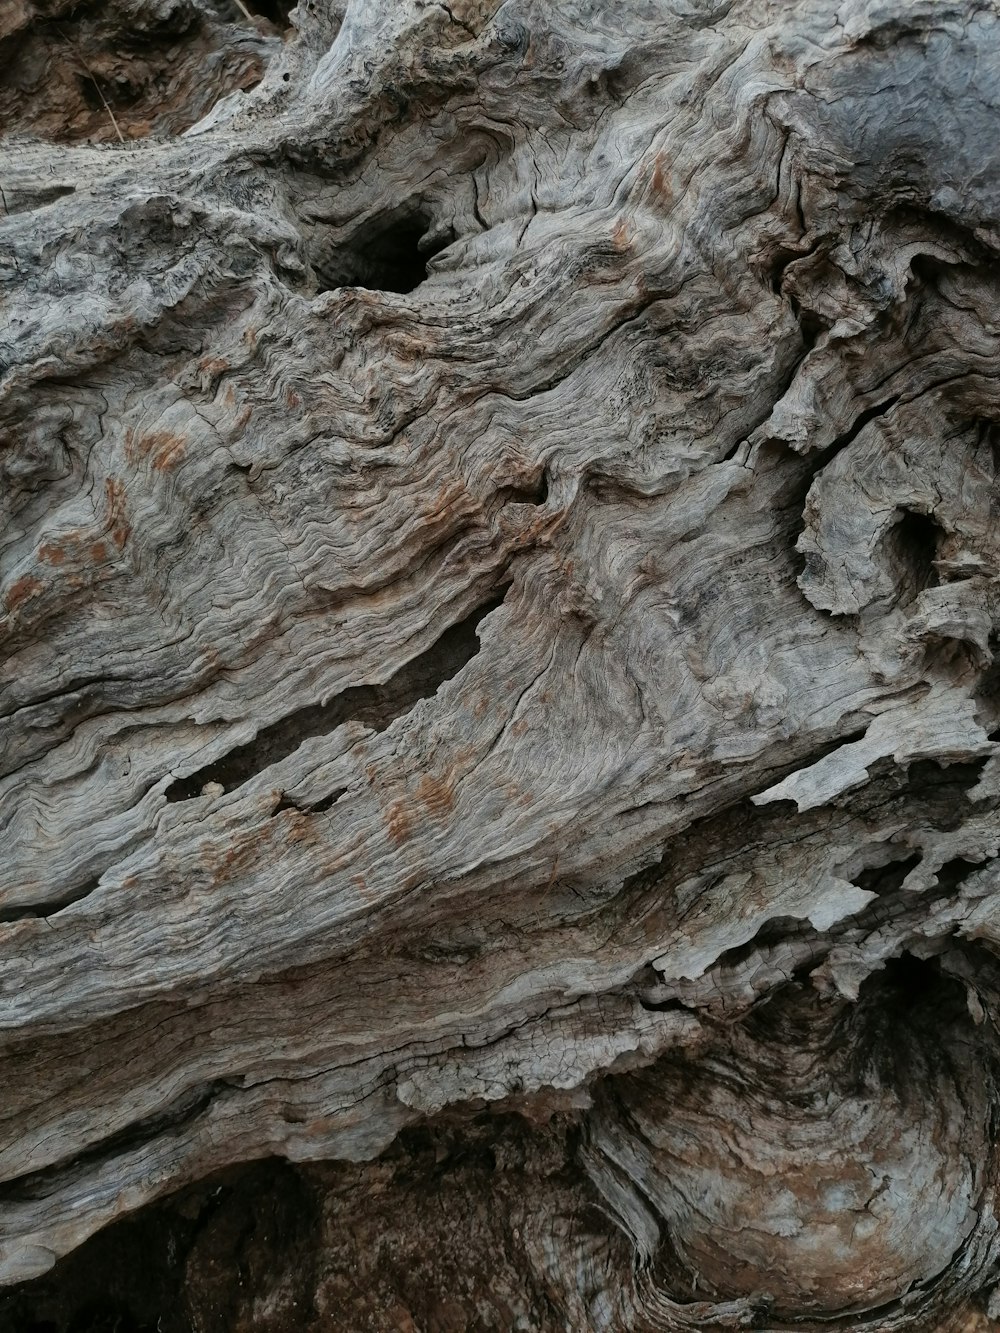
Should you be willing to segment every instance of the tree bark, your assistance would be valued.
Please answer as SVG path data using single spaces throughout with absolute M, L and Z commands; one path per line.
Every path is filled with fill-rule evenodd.
M 272 1157 L 324 1167 L 267 1166 L 238 1203 L 325 1218 L 287 1252 L 313 1258 L 260 1278 L 273 1303 L 190 1317 L 192 1328 L 965 1330 L 989 1324 L 998 1268 L 1000 682 L 994 662 L 1000 606 L 1000 10 L 984 0 L 544 0 L 354 0 L 244 15 L 208 0 L 122 0 L 101 10 L 17 1 L 0 22 L 7 135 L 2 151 L 0 723 L 0 1284 L 32 1280 L 111 1223 L 197 1185 L 219 1169 Z M 454 1260 L 409 1286 L 371 1266 L 384 1238 L 413 1265 L 443 1245 Z M 222 1277 L 186 1231 L 188 1304 Z M 454 1167 L 446 1200 L 434 1170 Z

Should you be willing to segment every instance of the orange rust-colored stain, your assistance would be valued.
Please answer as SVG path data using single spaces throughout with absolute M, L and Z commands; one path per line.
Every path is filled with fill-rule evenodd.
M 369 888 L 363 875 L 359 874 L 352 876 L 351 882 L 356 888 L 360 897 L 367 902 L 373 901 L 376 896 L 375 892 Z
M 454 808 L 455 796 L 453 785 L 445 779 L 426 774 L 421 779 L 417 789 L 417 797 L 433 817 L 442 818 Z
M 147 457 L 151 458 L 153 468 L 158 471 L 167 471 L 176 466 L 184 456 L 186 441 L 169 431 L 156 431 L 137 436 L 130 427 L 126 432 L 125 453 L 128 460 L 135 463 Z
M 390 808 L 387 823 L 388 832 L 394 843 L 399 847 L 412 836 L 413 822 L 412 815 L 403 802 L 395 802 Z
M 269 827 L 258 827 L 227 844 L 223 851 L 211 844 L 204 859 L 207 867 L 212 875 L 212 882 L 217 885 L 253 869 L 259 864 L 262 851 L 262 843 L 273 835 Z
M 616 224 L 612 232 L 612 243 L 619 252 L 626 250 L 630 243 L 630 231 L 627 223 L 624 218 L 620 218 Z
M 662 197 L 666 203 L 671 203 L 673 198 L 671 186 L 664 176 L 664 155 L 660 152 L 655 159 L 654 170 L 651 183 L 654 192 Z
M 198 364 L 199 370 L 210 376 L 216 376 L 220 375 L 229 369 L 230 364 L 226 358 L 219 356 L 204 356 Z
M 106 545 L 101 541 L 96 541 L 91 545 L 89 553 L 91 560 L 95 563 L 102 563 L 106 558 Z
M 168 435 L 152 455 L 152 467 L 159 472 L 163 472 L 171 470 L 181 462 L 186 452 L 185 442 L 177 437 Z
M 251 418 L 253 409 L 248 405 L 243 408 L 237 416 L 234 424 L 236 429 L 243 429 L 247 424 Z
M 109 526 L 112 538 L 120 550 L 124 547 L 132 530 L 130 522 L 127 517 L 125 502 L 125 485 L 119 480 L 110 476 L 105 483 L 105 492 L 109 515 Z
M 25 602 L 43 590 L 45 585 L 38 579 L 31 575 L 24 575 L 15 581 L 5 596 L 5 605 L 8 612 L 14 612 Z
M 315 827 L 315 821 L 311 820 L 304 812 L 292 811 L 284 812 L 291 815 L 291 822 L 286 833 L 286 842 L 294 844 L 315 844 L 318 840 L 317 831 Z
M 294 390 L 290 388 L 286 390 L 285 399 L 286 403 L 289 408 L 297 408 L 301 403 L 301 399 L 298 393 Z
M 61 565 L 66 560 L 66 553 L 63 547 L 57 543 L 45 543 L 40 546 L 38 553 L 39 559 L 55 566 Z

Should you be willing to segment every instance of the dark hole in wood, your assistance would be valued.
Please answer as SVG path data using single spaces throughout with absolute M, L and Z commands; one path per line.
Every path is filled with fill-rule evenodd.
M 346 247 L 313 263 L 320 280 L 320 290 L 324 291 L 346 286 L 354 286 L 403 294 L 411 292 L 428 277 L 428 261 L 448 246 L 454 238 L 449 234 L 436 237 L 433 242 L 427 239 L 429 219 L 420 214 L 409 214 L 400 217 L 375 231 L 373 235 L 351 247 Z
M 138 1319 L 126 1305 L 113 1300 L 98 1300 L 87 1305 L 78 1311 L 67 1326 L 67 1333 L 148 1333 L 152 1333 L 152 1326 Z
M 940 989 L 942 982 L 941 972 L 932 961 L 920 959 L 908 952 L 903 952 L 899 957 L 888 960 L 879 978 L 885 987 L 897 993 L 900 1003 L 907 1005 L 926 999 Z
M 316 1327 L 312 1300 L 315 1258 L 320 1242 L 314 1192 L 307 1173 L 273 1158 L 263 1162 L 228 1170 L 104 1229 L 41 1278 L 0 1292 L 0 1328 L 5 1333 L 193 1333 L 235 1333 L 235 1329 L 300 1333 Z M 270 1319 L 255 1318 L 255 1309 L 275 1293 L 275 1274 L 285 1275 L 280 1284 L 279 1311 Z
M 550 1178 L 593 1211 L 589 1231 L 597 1240 L 611 1228 L 591 1202 L 590 1191 L 577 1186 L 579 1130 L 566 1116 L 543 1128 L 519 1116 L 495 1114 L 405 1130 L 377 1163 L 290 1163 L 272 1158 L 227 1169 L 146 1206 L 102 1230 L 36 1280 L 0 1291 L 0 1331 L 9 1333 L 111 1333 L 108 1324 L 84 1321 L 109 1314 L 122 1320 L 117 1333 L 356 1333 L 393 1328 L 383 1312 L 401 1307 L 414 1312 L 413 1329 L 505 1331 L 515 1325 L 502 1294 L 494 1297 L 491 1264 L 503 1264 L 506 1280 L 532 1283 L 532 1307 L 546 1310 L 548 1277 L 524 1270 L 519 1250 L 507 1251 L 511 1212 Z M 484 1273 L 488 1276 L 460 1293 L 466 1317 L 440 1320 L 441 1291 L 455 1291 L 424 1267 L 423 1253 L 448 1254 L 457 1275 Z M 321 1283 L 338 1297 L 321 1315 L 314 1298 Z M 555 1327 L 547 1320 L 531 1324 L 532 1330 Z M 335 1229 L 323 1220 L 329 1214 L 337 1220 Z M 283 1113 L 294 1121 L 291 1104 Z
M 931 515 L 911 510 L 904 510 L 892 533 L 892 539 L 899 572 L 901 597 L 903 601 L 913 600 L 922 590 L 938 585 L 939 579 L 934 563 L 944 531 Z
M 938 891 L 944 890 L 949 891 L 956 889 L 966 878 L 976 871 L 982 868 L 985 862 L 973 862 L 961 857 L 957 857 L 944 864 L 935 874 L 938 881 Z
M 979 680 L 974 693 L 977 720 L 988 730 L 989 739 L 995 742 L 1000 740 L 1000 635 L 992 634 L 989 639 L 989 648 L 993 658 L 991 665 L 984 671 Z
M 245 6 L 253 14 L 269 20 L 275 27 L 284 28 L 288 26 L 290 12 L 295 6 L 296 0 L 244 0 Z M 239 6 L 233 3 L 232 8 L 238 15 L 240 19 L 245 21 L 245 16 L 241 11 Z
M 919 864 L 921 856 L 917 853 L 881 866 L 867 868 L 855 876 L 854 882 L 859 888 L 882 895 L 899 890 L 909 872 Z
M 906 949 L 861 983 L 858 1004 L 847 1009 L 843 1020 L 854 1028 L 854 1043 L 851 1059 L 860 1090 L 874 1071 L 881 1081 L 888 1081 L 902 1091 L 911 1086 L 915 1066 L 924 1067 L 946 1056 L 945 1035 L 953 1026 L 970 1024 L 964 986 L 955 978 L 942 971 L 936 959 L 922 959 Z
M 514 486 L 503 488 L 500 493 L 501 498 L 504 503 L 522 503 L 536 505 L 543 505 L 548 498 L 549 488 L 547 470 L 543 468 L 536 482 L 527 484 L 523 486 Z

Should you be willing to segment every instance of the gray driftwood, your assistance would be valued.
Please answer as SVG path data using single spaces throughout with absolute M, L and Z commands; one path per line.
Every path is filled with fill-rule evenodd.
M 58 121 L 51 93 L 11 98 L 0 166 L 0 1282 L 44 1272 L 99 1228 L 221 1166 L 274 1155 L 364 1162 L 406 1128 L 446 1113 L 570 1115 L 583 1185 L 628 1243 L 587 1246 L 539 1193 L 534 1257 L 566 1322 L 553 1328 L 948 1328 L 989 1295 L 1000 1261 L 1000 10 L 992 0 L 308 0 L 284 40 L 215 15 L 170 86 L 180 103 Z M 266 72 L 203 115 L 217 67 L 205 52 L 239 48 Z M 119 5 L 147 21 L 208 21 L 200 0 Z M 7 27 L 34 41 L 43 72 L 54 51 L 25 0 Z

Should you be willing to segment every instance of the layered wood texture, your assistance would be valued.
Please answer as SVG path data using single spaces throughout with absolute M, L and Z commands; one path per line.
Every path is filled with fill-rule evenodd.
M 570 1193 L 537 1186 L 527 1264 L 547 1274 L 552 1329 L 956 1329 L 986 1304 L 998 1271 L 1000 684 L 995 664 L 1000 558 L 1000 14 L 977 0 L 614 0 L 313 2 L 251 22 L 204 0 L 120 1 L 99 21 L 174 24 L 161 107 L 145 83 L 132 120 L 99 100 L 85 114 L 41 78 L 10 99 L 2 163 L 0 823 L 0 1282 L 32 1279 L 108 1223 L 225 1165 L 263 1157 L 369 1163 L 406 1128 L 495 1109 L 555 1117 Z M 41 8 L 24 1 L 8 26 L 54 76 L 62 57 Z M 573 1221 L 596 1204 L 611 1221 L 599 1240 Z

